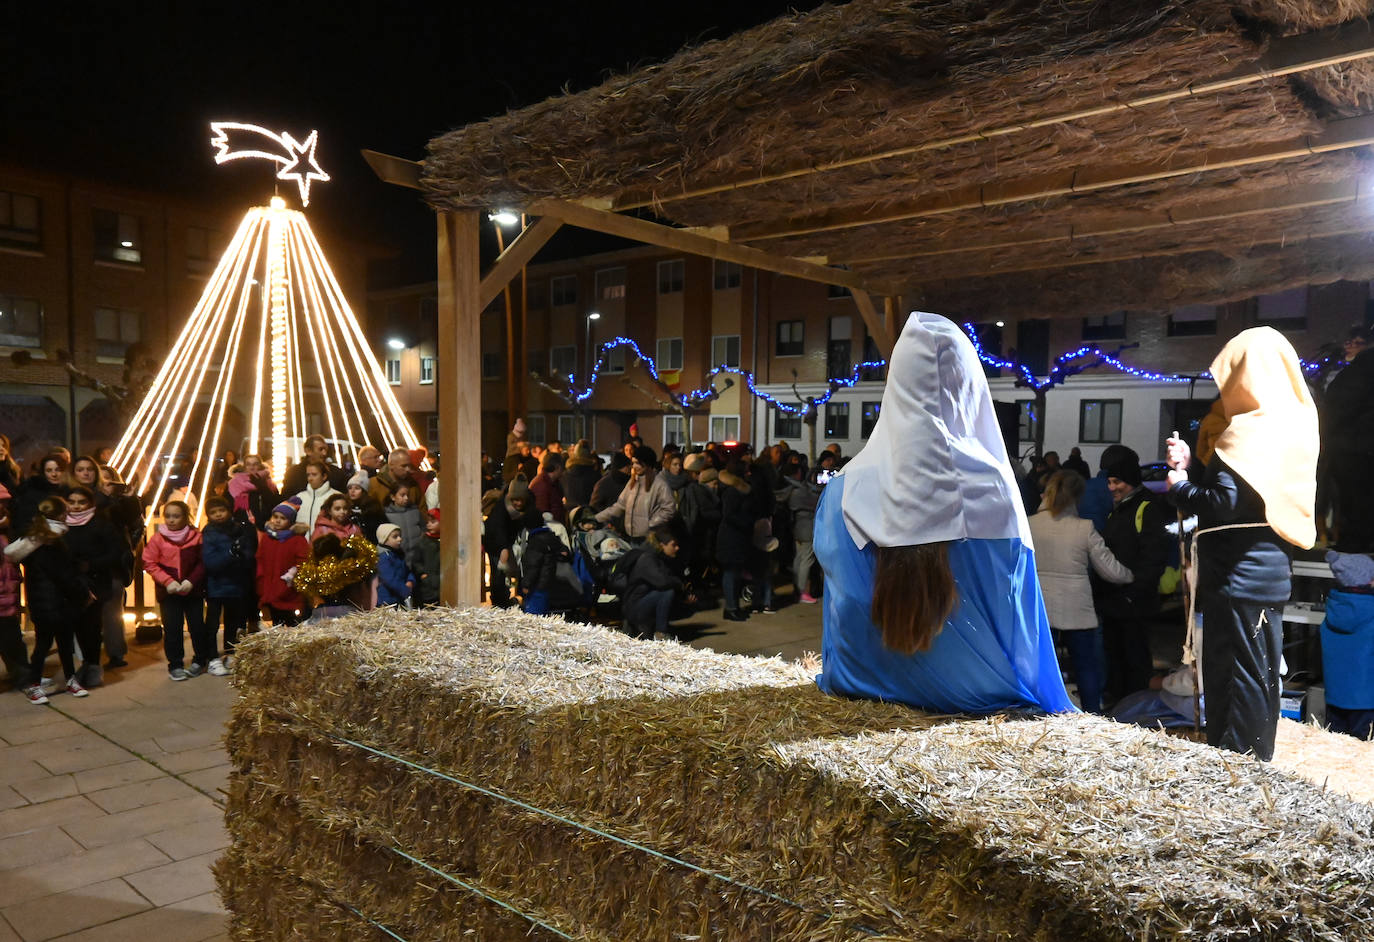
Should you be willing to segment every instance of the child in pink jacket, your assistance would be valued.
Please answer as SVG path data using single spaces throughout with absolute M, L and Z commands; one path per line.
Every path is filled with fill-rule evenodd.
M 216 655 L 215 635 L 207 629 L 204 616 L 205 570 L 202 559 L 202 543 L 200 531 L 191 525 L 188 504 L 178 500 L 170 500 L 162 508 L 163 522 L 148 541 L 142 554 L 144 568 L 158 585 L 156 590 L 164 631 L 164 646 L 171 681 L 183 681 L 203 673 Z M 194 658 L 188 668 L 184 666 L 184 629 L 189 629 Z

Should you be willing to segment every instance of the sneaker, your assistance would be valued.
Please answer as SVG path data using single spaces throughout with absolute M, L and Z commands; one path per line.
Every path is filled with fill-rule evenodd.
M 726 609 L 724 612 L 724 619 L 729 621 L 742 622 L 748 620 L 749 616 L 747 612 L 737 609 Z
M 31 703 L 38 705 L 48 704 L 49 700 L 48 696 L 44 693 L 43 688 L 39 685 L 35 685 L 25 688 L 25 694 Z
M 184 681 L 190 679 L 191 675 L 184 668 L 174 668 L 169 671 L 169 679 L 173 681 Z
M 756 613 L 769 614 L 774 614 L 777 612 L 777 608 L 771 604 L 758 608 L 753 609 Z
M 128 664 L 127 660 L 120 658 L 110 657 L 106 663 L 105 668 L 110 669 L 126 667 Z
M 74 697 L 80 698 L 89 696 L 89 692 L 78 680 L 75 676 L 69 678 L 65 687 L 66 691 Z
M 185 668 L 187 676 L 192 678 L 200 675 L 205 672 L 206 668 L 194 661 Z
M 230 671 L 222 659 L 216 658 L 211 660 L 206 670 L 210 675 L 220 677 L 228 675 Z
M 806 604 L 813 604 L 818 603 L 819 599 L 805 592 L 800 594 L 800 602 Z

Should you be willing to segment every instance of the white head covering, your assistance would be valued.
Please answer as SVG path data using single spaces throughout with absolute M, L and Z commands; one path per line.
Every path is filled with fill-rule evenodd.
M 846 466 L 842 508 L 849 533 L 859 549 L 871 542 L 886 547 L 968 539 L 1018 538 L 1030 547 L 1031 537 L 1020 495 L 1007 455 L 982 367 L 972 343 L 959 327 L 941 315 L 913 312 L 894 348 L 878 423 L 863 450 Z
M 1285 336 L 1270 327 L 1247 328 L 1227 343 L 1210 366 L 1230 425 L 1216 440 L 1215 453 L 1263 498 L 1267 523 L 1283 540 L 1303 548 L 1313 547 L 1315 540 L 1314 510 L 1316 465 L 1320 446 L 1317 413 L 1296 352 Z

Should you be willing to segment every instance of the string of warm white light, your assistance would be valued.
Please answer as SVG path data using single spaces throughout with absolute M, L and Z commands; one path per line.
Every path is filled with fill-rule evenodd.
M 251 400 L 251 415 L 243 415 L 239 435 L 247 430 L 249 451 L 269 437 L 268 463 L 280 474 L 299 456 L 311 413 L 318 413 L 341 458 L 354 458 L 362 444 L 413 449 L 420 447 L 304 216 L 275 198 L 271 206 L 249 209 L 111 460 L 138 495 L 152 497 L 149 517 L 167 493 L 177 459 L 190 461 L 184 489 L 198 509 L 212 488 L 217 448 L 240 446 L 222 441 L 234 412 Z

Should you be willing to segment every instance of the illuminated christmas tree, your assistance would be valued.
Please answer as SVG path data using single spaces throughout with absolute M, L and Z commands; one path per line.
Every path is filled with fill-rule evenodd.
M 307 396 L 318 402 L 325 436 L 333 441 L 338 462 L 353 458 L 362 446 L 419 448 L 419 442 L 404 415 L 303 213 L 287 208 L 285 200 L 275 195 L 268 206 L 249 209 L 216 267 L 205 290 L 110 459 L 137 495 L 156 501 L 167 492 L 179 456 L 191 465 L 185 489 L 198 508 L 210 492 L 217 451 L 241 446 L 240 441 L 221 441 L 230 406 L 245 415 L 248 450 L 263 449 L 279 483 L 289 464 L 299 459 L 310 413 Z M 275 177 L 297 182 L 303 206 L 308 205 L 311 180 L 328 181 L 315 159 L 316 132 L 301 141 L 251 125 L 222 122 L 213 124 L 216 163 L 243 158 L 264 158 L 280 165 Z

